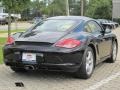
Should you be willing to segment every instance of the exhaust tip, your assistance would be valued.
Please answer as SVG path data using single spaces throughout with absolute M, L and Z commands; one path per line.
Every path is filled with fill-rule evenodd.
M 24 68 L 27 70 L 35 70 L 35 67 L 31 65 L 26 65 Z

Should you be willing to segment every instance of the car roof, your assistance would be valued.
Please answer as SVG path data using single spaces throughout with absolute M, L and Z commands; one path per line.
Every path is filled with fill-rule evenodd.
M 85 20 L 83 21 L 95 20 L 93 19 L 88 17 L 82 16 L 54 16 L 56 17 L 51 17 L 46 19 L 53 19 L 56 20 L 54 19 L 58 20 L 56 19 L 65 20 Z

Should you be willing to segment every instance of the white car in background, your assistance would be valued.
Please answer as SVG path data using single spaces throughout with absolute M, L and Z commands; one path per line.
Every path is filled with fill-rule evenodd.
M 8 24 L 8 13 L 0 13 L 0 24 L 3 25 Z M 20 19 L 21 19 L 21 15 L 19 14 L 11 14 L 11 20 L 12 18 L 11 22 L 13 22 L 15 18 Z
M 0 25 L 3 25 L 8 24 L 8 20 L 7 20 L 6 16 L 0 15 Z

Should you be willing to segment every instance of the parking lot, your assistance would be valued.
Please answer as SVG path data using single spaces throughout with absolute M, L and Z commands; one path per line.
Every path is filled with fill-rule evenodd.
M 9 67 L 4 66 L 6 65 L 0 65 L 0 90 L 120 90 L 120 53 L 118 53 L 117 61 L 114 64 L 110 63 L 106 63 L 104 62 L 98 65 L 95 70 L 91 78 L 87 80 L 80 79 L 74 78 L 70 75 L 68 73 L 56 72 L 34 72 L 20 73 L 16 73 L 10 70 Z M 115 33 L 117 36 L 118 40 L 120 40 L 120 28 L 117 29 L 112 32 Z M 15 86 L 15 82 L 22 82 L 24 85 L 24 87 L 17 87 Z M 120 47 L 120 42 L 118 42 L 119 44 Z M 120 52 L 120 49 L 119 50 Z

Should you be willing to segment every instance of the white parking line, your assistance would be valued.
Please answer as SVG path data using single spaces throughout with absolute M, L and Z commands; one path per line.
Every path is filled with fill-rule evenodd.
M 105 79 L 104 79 L 99 82 L 98 82 L 95 84 L 84 90 L 95 90 L 102 86 L 103 85 L 116 78 L 119 76 L 120 76 L 120 72 L 118 72 L 110 76 Z

